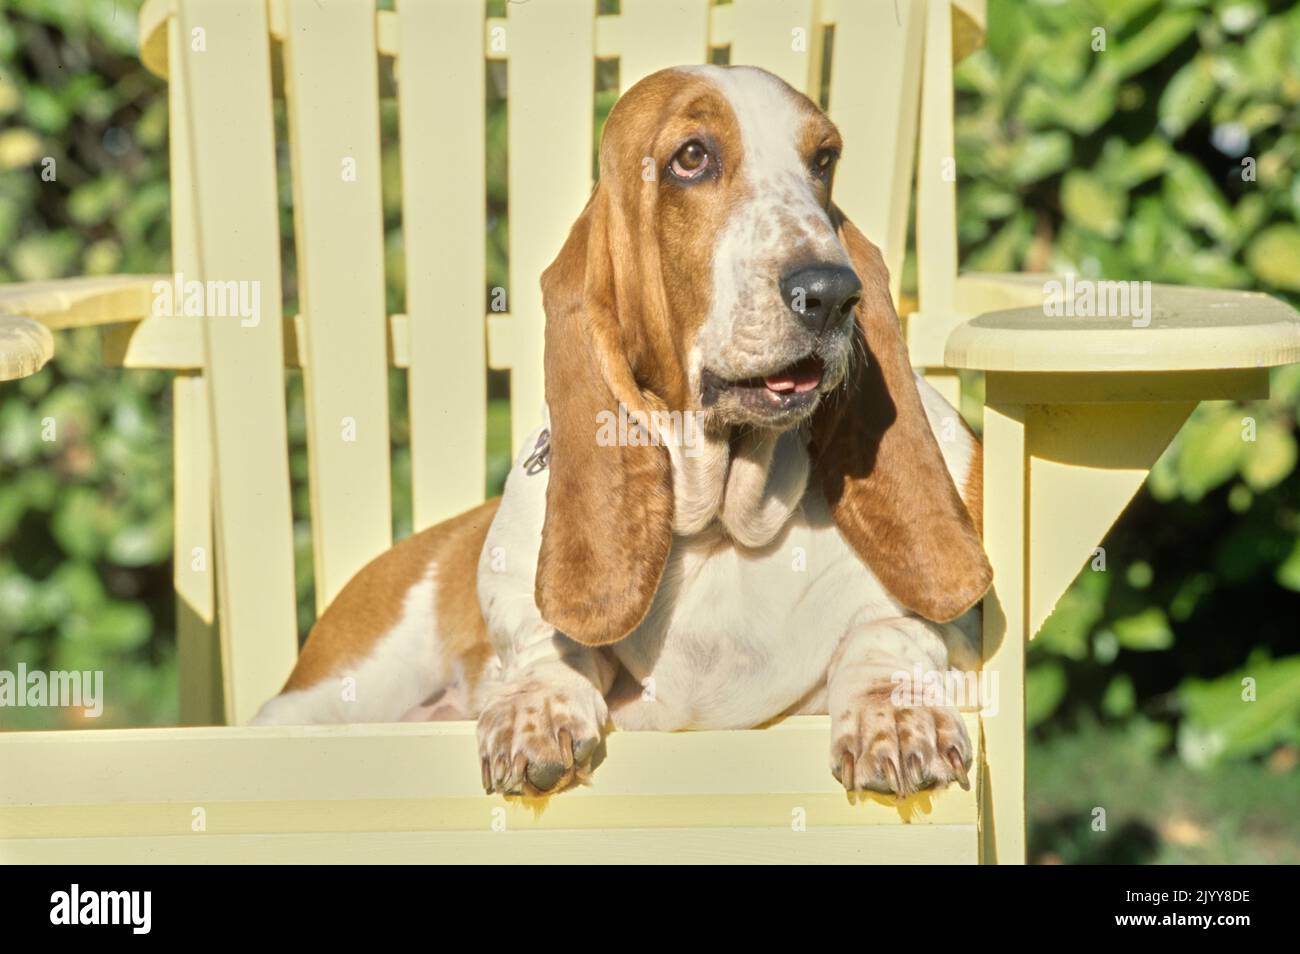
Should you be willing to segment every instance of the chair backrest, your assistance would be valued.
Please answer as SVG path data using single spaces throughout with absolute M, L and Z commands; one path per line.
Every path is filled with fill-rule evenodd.
M 762 65 L 823 102 L 845 135 L 847 150 L 837 178 L 837 201 L 881 247 L 897 284 L 906 240 L 921 111 L 923 54 L 927 38 L 943 45 L 925 66 L 926 83 L 942 82 L 922 146 L 933 159 L 951 154 L 951 30 L 983 22 L 983 0 L 708 0 L 621 0 L 617 14 L 598 14 L 596 0 L 544 0 L 508 5 L 505 18 L 488 18 L 484 0 L 397 0 L 394 10 L 377 10 L 375 0 L 147 0 L 143 58 L 172 82 L 174 266 L 188 280 L 247 283 L 261 293 L 258 323 L 241 314 L 205 318 L 203 367 L 213 450 L 218 594 L 227 672 L 227 712 L 240 722 L 278 688 L 296 653 L 293 547 L 284 393 L 286 358 L 303 366 L 308 429 L 314 568 L 318 609 L 325 607 L 353 573 L 391 543 L 390 436 L 386 382 L 390 360 L 408 367 L 414 527 L 420 529 L 478 502 L 485 492 L 486 368 L 510 371 L 513 447 L 538 422 L 542 404 L 542 311 L 538 276 L 554 256 L 591 190 L 596 61 L 618 59 L 620 89 L 662 66 L 711 61 Z M 509 310 L 486 315 L 485 59 L 508 60 Z M 381 60 L 391 60 L 398 93 L 406 315 L 386 315 L 380 136 Z M 292 199 L 300 312 L 286 336 L 282 316 L 279 199 Z M 955 268 L 955 233 L 943 184 L 920 200 L 932 233 L 951 231 L 952 261 L 921 274 L 937 303 Z M 291 166 L 291 196 L 278 196 L 274 110 L 284 96 Z

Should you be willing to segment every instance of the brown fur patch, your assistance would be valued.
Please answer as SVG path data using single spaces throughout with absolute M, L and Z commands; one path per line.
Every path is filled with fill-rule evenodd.
M 443 642 L 447 662 L 459 664 L 472 689 L 492 653 L 477 598 L 476 579 L 478 561 L 485 537 L 501 501 L 496 497 L 463 514 L 411 535 L 370 562 L 349 581 L 314 625 L 283 691 L 307 688 L 367 656 L 377 641 L 399 621 L 408 591 L 425 576 L 431 565 L 437 566 L 435 606 L 437 635 Z
M 845 390 L 831 398 L 815 415 L 813 427 L 814 460 L 835 521 L 841 533 L 896 600 L 926 618 L 944 622 L 960 615 L 982 597 L 993 577 L 968 508 L 953 483 L 923 409 L 888 287 L 888 275 L 878 249 L 836 209 L 842 242 L 863 285 L 863 296 L 855 314 L 865 354 L 857 363 Z
M 711 83 L 684 71 L 664 70 L 640 82 L 618 101 L 601 140 L 599 185 L 558 256 L 541 278 L 546 315 L 545 380 L 551 419 L 550 476 L 535 595 L 544 620 L 579 642 L 597 646 L 619 640 L 643 620 L 658 587 L 671 544 L 674 503 L 670 460 L 661 446 L 599 446 L 595 441 L 601 415 L 692 407 L 686 353 L 708 311 L 712 240 L 738 197 L 741 137 L 731 108 Z M 681 184 L 666 171 L 678 149 L 694 139 L 706 144 L 714 166 L 708 179 Z M 653 164 L 653 178 L 642 175 Z

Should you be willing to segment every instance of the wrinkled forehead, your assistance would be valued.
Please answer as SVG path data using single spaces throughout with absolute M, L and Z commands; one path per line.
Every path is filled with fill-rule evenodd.
M 806 97 L 775 76 L 755 67 L 728 67 L 707 65 L 671 68 L 649 76 L 633 86 L 617 103 L 605 128 L 601 149 L 601 176 L 619 171 L 606 164 L 622 165 L 637 155 L 663 160 L 691 137 L 713 138 L 733 173 L 741 166 L 750 181 L 762 181 L 786 172 L 803 175 L 807 155 L 836 131 L 829 119 Z
M 775 75 L 754 67 L 697 66 L 682 68 L 683 72 L 701 79 L 718 91 L 732 116 L 743 152 L 745 170 L 751 179 L 762 179 L 787 173 L 802 176 L 806 162 L 803 157 L 816 148 L 823 139 L 834 131 L 834 126 L 811 101 Z

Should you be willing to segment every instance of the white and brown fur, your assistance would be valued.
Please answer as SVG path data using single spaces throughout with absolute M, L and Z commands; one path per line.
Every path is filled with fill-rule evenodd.
M 990 576 L 979 542 L 980 446 L 948 404 L 908 368 L 879 255 L 830 202 L 830 182 L 809 174 L 810 151 L 839 143 L 834 128 L 815 106 L 775 77 L 754 68 L 701 67 L 662 71 L 630 90 L 612 113 L 601 148 L 601 182 L 543 285 L 547 301 L 547 427 L 532 435 L 508 476 L 503 498 L 413 536 L 366 566 L 319 620 L 286 687 L 256 717 L 260 724 L 476 717 L 485 788 L 529 795 L 558 789 L 582 777 L 606 728 L 673 730 L 753 727 L 794 712 L 831 714 L 830 769 L 847 788 L 904 793 L 966 779 L 972 748 L 955 710 L 893 706 L 894 673 L 976 666 L 968 625 Z M 737 408 L 701 406 L 704 369 L 733 381 L 768 374 L 806 355 L 812 347 L 825 366 L 816 411 L 764 425 Z M 851 266 L 863 283 L 863 300 L 843 330 L 810 338 L 776 288 L 781 270 L 810 260 Z M 621 449 L 596 446 L 595 408 L 631 407 L 703 412 L 704 445 Z M 707 140 L 717 165 L 711 181 L 681 186 L 667 173 L 674 154 L 690 136 Z M 663 171 L 657 182 L 641 179 L 644 155 Z

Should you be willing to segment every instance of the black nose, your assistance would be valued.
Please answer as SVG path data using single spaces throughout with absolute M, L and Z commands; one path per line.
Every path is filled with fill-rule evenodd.
M 780 285 L 784 299 L 792 310 L 815 332 L 820 333 L 836 326 L 849 316 L 861 296 L 861 283 L 850 268 L 839 265 L 812 265 L 799 268 L 782 278 Z

